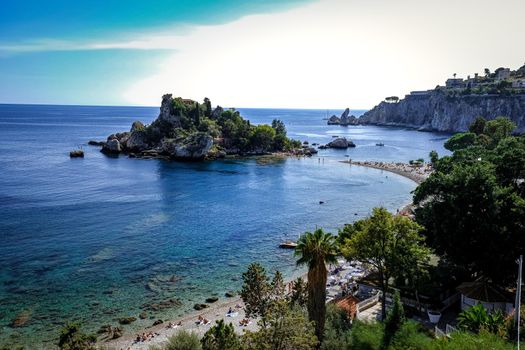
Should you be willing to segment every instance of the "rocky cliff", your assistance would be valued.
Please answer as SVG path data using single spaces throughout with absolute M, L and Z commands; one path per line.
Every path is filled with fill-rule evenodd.
M 105 142 L 98 143 L 102 146 L 101 152 L 116 155 L 122 153 L 128 154 L 133 157 L 154 157 L 187 160 L 200 160 L 205 158 L 212 147 L 213 139 L 210 135 L 204 132 L 189 132 L 181 128 L 184 115 L 180 109 L 175 108 L 175 101 L 171 94 L 163 95 L 159 116 L 150 126 L 144 126 L 139 120 L 133 123 L 129 132 L 123 132 L 110 135 Z M 181 100 L 182 102 L 190 105 L 195 102 L 186 100 Z
M 507 116 L 516 123 L 518 132 L 525 132 L 525 94 L 494 94 L 488 95 L 451 93 L 443 88 L 424 92 L 420 92 L 408 95 L 397 103 L 382 102 L 359 118 L 359 124 L 408 127 L 428 131 L 459 132 L 467 131 L 469 126 L 479 115 L 489 119 L 493 119 L 499 116 Z

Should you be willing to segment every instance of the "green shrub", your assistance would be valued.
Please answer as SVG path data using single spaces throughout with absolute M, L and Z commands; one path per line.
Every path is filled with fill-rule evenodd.
M 79 323 L 67 323 L 60 333 L 58 345 L 59 349 L 64 350 L 95 350 L 94 345 L 96 341 L 96 335 L 87 335 L 81 332 L 81 327 Z
M 321 349 L 325 350 L 340 349 L 350 349 L 350 335 L 349 331 L 351 327 L 351 320 L 347 312 L 333 304 L 329 304 L 327 307 L 325 329 L 325 331 Z
M 199 337 L 196 333 L 185 331 L 187 330 L 181 330 L 169 338 L 166 344 L 161 347 L 152 346 L 148 349 L 152 350 L 202 350 L 202 349 Z
M 433 339 L 428 336 L 429 335 L 425 333 L 425 329 L 419 324 L 412 321 L 404 322 L 396 333 L 388 349 L 393 350 L 422 350 L 429 349 Z
M 467 332 L 457 332 L 452 334 L 450 339 L 445 337 L 433 341 L 430 345 L 429 350 L 482 350 L 486 349 L 495 350 L 512 350 L 516 347 L 495 335 L 483 331 L 478 334 L 475 334 Z
M 240 343 L 239 338 L 235 332 L 233 325 L 230 322 L 227 326 L 222 319 L 215 322 L 217 324 L 213 326 L 206 332 L 201 340 L 202 348 L 204 350 L 236 350 L 240 349 Z
M 352 329 L 350 338 L 351 342 L 351 350 L 378 350 L 382 349 L 383 337 L 384 328 L 382 323 L 377 322 L 373 322 L 369 323 L 360 321 L 355 321 Z

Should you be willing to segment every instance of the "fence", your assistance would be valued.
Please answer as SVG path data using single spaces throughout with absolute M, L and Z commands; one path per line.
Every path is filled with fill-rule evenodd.
M 359 313 L 371 307 L 377 303 L 379 301 L 382 294 L 381 292 L 377 292 L 376 295 L 375 295 L 360 302 L 356 304 L 356 314 L 359 315 Z
M 437 325 L 434 327 L 435 336 L 439 338 L 440 337 L 450 337 L 452 333 L 459 331 L 454 327 L 447 323 L 445 327 L 445 331 L 441 330 Z

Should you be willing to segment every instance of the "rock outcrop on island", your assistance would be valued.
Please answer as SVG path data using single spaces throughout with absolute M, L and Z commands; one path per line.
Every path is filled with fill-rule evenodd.
M 213 109 L 210 100 L 206 98 L 203 103 L 178 97 L 174 99 L 171 94 L 163 95 L 159 116 L 148 126 L 139 121 L 134 121 L 129 131 L 123 132 L 110 135 L 105 142 L 89 141 L 90 145 L 102 146 L 101 152 L 110 155 L 127 154 L 132 157 L 174 159 L 181 160 L 202 160 L 206 158 L 221 158 L 227 155 L 258 155 L 276 152 L 289 152 L 294 154 L 305 155 L 310 150 L 304 150 L 300 142 L 287 138 L 284 124 L 278 120 L 274 120 L 271 125 L 251 125 L 249 121 L 242 118 L 238 111 L 231 109 L 225 110 L 219 106 Z
M 343 126 L 354 125 L 358 125 L 358 120 L 354 115 L 350 115 L 349 116 L 350 112 L 349 108 L 346 108 L 344 112 L 342 113 L 340 117 L 338 117 L 334 115 L 328 119 L 327 125 L 339 125 Z
M 516 132 L 525 132 L 525 66 L 515 71 L 511 71 L 507 68 L 499 68 L 492 74 L 487 68 L 485 77 L 476 75 L 465 80 L 457 78 L 447 80 L 446 86 L 439 86 L 432 90 L 422 91 L 414 91 L 401 100 L 389 98 L 372 109 L 359 118 L 359 124 L 408 127 L 428 131 L 459 132 L 467 131 L 469 126 L 477 117 L 481 116 L 489 120 L 502 116 L 510 118 L 517 126 Z

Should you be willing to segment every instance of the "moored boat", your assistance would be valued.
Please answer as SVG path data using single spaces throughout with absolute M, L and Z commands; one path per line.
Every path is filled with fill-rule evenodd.
M 289 249 L 295 249 L 297 247 L 297 243 L 292 241 L 284 241 L 286 242 L 282 242 L 279 246 L 280 248 Z

